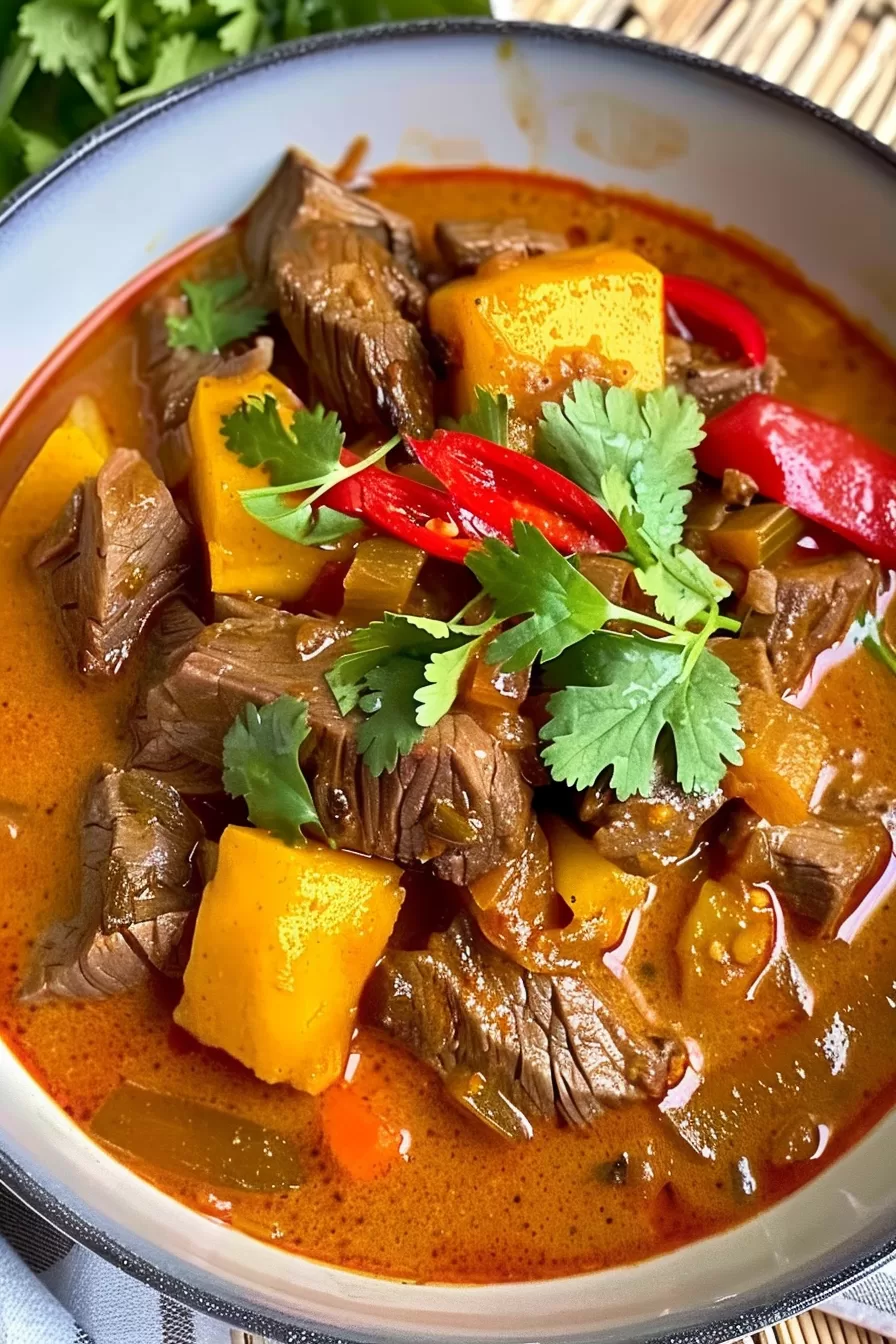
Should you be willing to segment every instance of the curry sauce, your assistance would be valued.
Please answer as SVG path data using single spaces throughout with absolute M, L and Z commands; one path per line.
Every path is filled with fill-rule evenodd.
M 702 882 L 719 877 L 716 849 L 704 839 L 688 857 L 652 876 L 650 894 L 608 960 L 633 995 L 688 1043 L 691 1067 L 661 1103 L 610 1108 L 589 1129 L 539 1123 L 529 1142 L 512 1144 L 448 1102 L 440 1079 L 397 1045 L 362 1024 L 352 1042 L 346 1077 L 402 1137 L 401 1159 L 371 1179 L 352 1179 L 322 1138 L 320 1098 L 262 1081 L 222 1051 L 206 1048 L 171 1021 L 180 985 L 160 978 L 104 1002 L 21 1003 L 18 995 L 34 944 L 50 920 L 71 915 L 79 903 L 79 817 L 87 785 L 101 764 L 123 765 L 131 754 L 127 720 L 140 669 L 98 689 L 81 683 L 67 663 L 54 621 L 25 558 L 57 513 L 32 493 L 12 496 L 0 520 L 0 655 L 6 766 L 0 802 L 0 863 L 6 894 L 0 924 L 0 1023 L 6 1041 L 65 1111 L 85 1129 L 113 1088 L 125 1081 L 214 1106 L 289 1136 L 305 1169 L 301 1187 L 274 1194 L 241 1191 L 130 1162 L 148 1180 L 211 1217 L 314 1259 L 376 1274 L 419 1281 L 490 1282 L 566 1275 L 639 1260 L 744 1220 L 813 1176 L 876 1121 L 892 1100 L 896 1069 L 892 1046 L 896 1004 L 896 904 L 892 858 L 874 874 L 838 937 L 820 937 L 791 920 L 786 928 L 788 974 L 751 977 L 734 958 L 728 979 L 682 982 L 683 933 Z M 438 219 L 525 218 L 536 228 L 563 234 L 571 246 L 612 240 L 665 270 L 699 276 L 750 302 L 786 372 L 781 394 L 896 449 L 896 369 L 888 354 L 794 274 L 750 244 L 655 203 L 549 178 L 488 170 L 421 172 L 395 168 L 378 174 L 372 196 L 416 223 L 426 264 L 437 265 L 432 232 Z M 896 677 L 866 650 L 847 641 L 817 666 L 802 706 L 835 746 L 833 762 L 843 808 L 861 811 L 872 792 L 896 799 Z M 95 396 L 113 441 L 154 453 L 156 435 L 146 388 L 140 385 L 135 317 L 126 304 L 72 350 L 2 444 L 8 472 L 20 469 L 80 393 Z M 756 894 L 757 919 L 784 921 L 773 890 Z M 233 234 L 209 244 L 208 256 L 234 256 Z M 444 884 L 432 883 L 432 910 L 444 899 Z

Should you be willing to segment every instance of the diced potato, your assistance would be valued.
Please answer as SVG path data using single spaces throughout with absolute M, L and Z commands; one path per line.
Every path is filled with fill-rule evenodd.
M 804 530 L 804 524 L 799 514 L 788 507 L 773 503 L 753 504 L 729 514 L 722 523 L 707 535 L 708 544 L 713 553 L 722 560 L 728 560 L 750 570 L 767 564 L 792 546 Z
M 76 486 L 86 479 L 95 477 L 113 447 L 98 407 L 91 397 L 81 395 L 77 398 L 65 420 L 48 438 L 15 487 L 4 514 L 4 535 L 22 538 L 42 535 L 58 517 Z
M 769 693 L 750 686 L 741 686 L 742 737 L 744 744 L 742 764 L 729 768 L 722 785 L 727 797 L 742 797 L 758 815 L 773 825 L 796 826 L 808 817 L 810 802 L 830 747 L 825 734 L 803 711 Z
M 662 386 L 664 377 L 664 324 L 663 277 L 658 269 L 632 252 L 595 245 L 531 258 L 507 270 L 459 279 L 434 291 L 428 311 L 433 332 L 447 344 L 456 374 L 454 389 L 456 415 L 472 409 L 476 385 L 513 395 L 518 409 L 543 398 L 545 382 L 555 384 L 566 367 L 569 378 L 578 370 L 600 375 L 615 384 L 646 390 Z
M 345 580 L 344 588 L 345 596 L 340 618 L 348 625 L 367 625 L 382 618 L 385 612 L 404 612 L 426 559 L 422 550 L 396 538 L 388 537 L 371 537 L 359 543 Z
M 221 433 L 221 420 L 250 396 L 274 395 L 278 402 L 282 419 L 287 425 L 299 403 L 289 388 L 267 372 L 248 377 L 200 379 L 190 411 L 189 427 L 193 451 L 191 489 L 208 549 L 212 592 L 244 593 L 295 601 L 305 594 L 332 553 L 287 540 L 252 518 L 244 509 L 238 493 L 242 490 L 267 486 L 271 482 L 263 466 L 247 467 L 229 450 Z
M 543 822 L 549 842 L 555 888 L 573 912 L 573 923 L 564 932 L 567 942 L 586 932 L 590 943 L 596 947 L 613 948 L 622 939 L 629 917 L 646 899 L 651 886 L 647 879 L 626 872 L 600 854 L 593 842 L 583 837 L 558 818 L 549 816 Z
M 401 905 L 400 870 L 395 864 L 339 851 L 314 843 L 294 849 L 260 829 L 229 826 L 222 835 L 215 876 L 205 889 L 184 981 L 184 995 L 174 1014 L 178 1023 L 205 1044 L 226 1050 L 267 1082 L 285 1082 L 316 1095 L 337 1079 L 343 1071 L 362 987 L 385 946 Z
M 719 989 L 734 985 L 746 992 L 770 958 L 775 933 L 773 904 L 767 893 L 733 879 L 725 884 L 709 880 L 703 883 L 695 903 L 682 926 L 677 945 L 684 997 L 699 1002 Z

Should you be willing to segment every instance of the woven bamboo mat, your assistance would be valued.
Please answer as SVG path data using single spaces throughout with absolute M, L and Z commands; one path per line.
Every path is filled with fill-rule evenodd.
M 751 1336 L 745 1337 L 741 1344 L 885 1344 L 883 1336 L 839 1320 L 820 1311 L 812 1311 Z M 231 1335 L 232 1344 L 270 1344 L 264 1338 L 235 1329 Z
M 513 0 L 514 17 L 619 31 L 681 47 L 758 74 L 833 109 L 890 145 L 896 141 L 896 9 L 891 0 L 737 0 Z

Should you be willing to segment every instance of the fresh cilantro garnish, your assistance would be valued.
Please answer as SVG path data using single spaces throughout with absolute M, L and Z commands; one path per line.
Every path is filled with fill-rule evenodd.
M 233 341 L 251 336 L 266 320 L 267 312 L 264 308 L 248 304 L 238 305 L 233 302 L 247 290 L 248 280 L 244 275 L 235 275 L 215 280 L 200 282 L 182 281 L 182 290 L 189 302 L 191 312 L 185 317 L 170 315 L 166 318 L 169 346 L 176 348 L 188 347 L 205 354 L 215 353 Z
M 676 628 L 635 614 L 610 602 L 576 567 L 574 562 L 562 556 L 534 525 L 517 521 L 513 525 L 514 549 L 494 538 L 484 540 L 481 550 L 470 553 L 466 562 L 488 595 L 493 598 L 495 615 L 501 621 L 528 613 L 528 619 L 506 630 L 491 643 L 487 661 L 501 664 L 506 672 L 517 672 L 529 666 L 538 658 L 547 663 L 612 620 L 634 620 L 674 635 Z
M 406 755 L 423 736 L 423 729 L 416 721 L 416 695 L 421 683 L 424 665 L 416 658 L 398 655 L 371 669 L 363 681 L 368 690 L 360 697 L 359 705 L 366 717 L 358 728 L 357 745 L 371 774 L 375 776 L 394 769 L 400 755 Z
M 397 436 L 359 462 L 343 467 L 340 458 L 345 438 L 338 416 L 318 405 L 313 411 L 302 408 L 294 413 L 288 426 L 284 425 L 276 399 L 268 393 L 263 398 L 249 397 L 232 413 L 222 418 L 221 431 L 228 448 L 247 466 L 264 466 L 273 485 L 239 492 L 244 509 L 258 521 L 289 540 L 309 545 L 325 545 L 364 527 L 362 521 L 325 505 L 315 508 L 316 501 L 340 481 L 344 481 L 383 458 L 399 442 Z M 312 488 L 314 493 L 297 502 L 289 496 Z
M 874 657 L 892 673 L 896 676 L 896 653 L 887 640 L 884 631 L 884 619 L 869 611 L 857 622 L 856 631 L 858 642 Z
M 351 650 L 339 658 L 325 676 L 343 715 L 357 706 L 368 716 L 359 729 L 358 744 L 368 768 L 375 775 L 394 768 L 399 755 L 405 755 L 422 737 L 425 728 L 438 722 L 454 703 L 463 671 L 497 621 L 492 619 L 470 627 L 457 620 L 451 622 L 387 613 L 383 619 L 353 633 Z
M 276 398 L 268 393 L 262 398 L 254 396 L 244 399 L 236 410 L 222 418 L 221 431 L 228 448 L 246 466 L 264 466 L 273 485 L 309 488 L 321 484 L 339 464 L 345 438 L 338 416 L 319 405 L 312 410 L 302 408 L 295 411 L 288 427 L 283 422 Z
M 52 160 L 69 143 L 117 110 L 161 92 L 231 58 L 314 33 L 397 19 L 444 16 L 449 13 L 489 13 L 487 0 L 25 0 L 0 0 L 0 197 Z
M 712 791 L 738 748 L 737 681 L 726 665 L 705 650 L 711 632 L 729 623 L 712 606 L 699 632 L 644 616 L 611 603 L 529 523 L 514 523 L 515 550 L 492 538 L 466 560 L 493 602 L 496 620 L 528 615 L 494 639 L 486 657 L 511 672 L 541 660 L 547 682 L 567 686 L 549 701 L 551 717 L 540 736 L 553 744 L 542 753 L 556 781 L 582 787 L 590 786 L 607 767 L 614 767 L 613 784 L 622 799 L 635 792 L 649 793 L 656 744 L 663 727 L 670 726 L 676 746 L 677 778 L 686 791 Z M 612 620 L 656 630 L 662 638 L 647 639 L 643 634 L 615 635 L 603 629 Z
M 592 493 L 618 522 L 636 567 L 635 574 L 644 591 L 654 598 L 658 614 L 683 626 L 728 596 L 731 588 L 682 543 L 685 509 L 697 473 L 693 450 L 703 438 L 703 417 L 692 396 L 680 397 L 673 387 L 644 394 L 616 387 L 605 390 L 593 381 L 577 381 L 560 405 L 545 403 L 536 438 L 536 456 Z
M 298 752 L 309 733 L 306 702 L 285 695 L 260 709 L 249 702 L 239 714 L 224 739 L 224 787 L 231 796 L 242 796 L 246 800 L 251 821 L 292 845 L 304 844 L 303 825 L 320 826 L 320 821 L 307 783 L 299 765 Z
M 462 431 L 502 446 L 507 446 L 508 436 L 509 410 L 512 406 L 512 399 L 505 393 L 496 394 L 477 385 L 475 392 L 476 405 L 473 410 L 461 416 L 457 421 L 446 419 L 443 423 L 446 428 Z
M 691 647 L 637 635 L 624 636 L 605 633 L 591 641 L 590 669 L 595 684 L 570 686 L 552 696 L 548 704 L 550 718 L 539 735 L 550 744 L 542 753 L 554 779 L 580 789 L 591 786 L 606 769 L 611 770 L 610 783 L 622 801 L 634 794 L 650 795 L 659 735 L 668 728 L 675 744 L 677 779 L 686 792 L 711 792 L 718 786 L 727 764 L 740 762 L 738 680 L 724 662 L 704 649 L 704 634 L 697 637 Z

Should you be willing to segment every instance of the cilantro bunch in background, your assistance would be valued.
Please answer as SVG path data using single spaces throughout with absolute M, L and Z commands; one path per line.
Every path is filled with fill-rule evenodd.
M 489 12 L 488 0 L 0 0 L 0 198 L 32 173 L 44 168 L 73 140 L 119 110 L 236 57 L 309 34 L 393 20 Z

